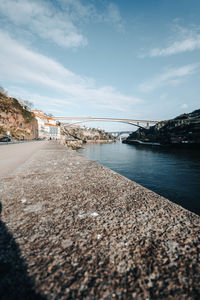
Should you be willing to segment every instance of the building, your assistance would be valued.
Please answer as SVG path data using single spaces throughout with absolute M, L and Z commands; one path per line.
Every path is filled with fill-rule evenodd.
M 52 117 L 45 115 L 42 111 L 38 110 L 34 110 L 33 112 L 38 123 L 38 138 L 53 139 L 59 139 L 60 137 L 60 128 L 57 124 L 56 120 Z

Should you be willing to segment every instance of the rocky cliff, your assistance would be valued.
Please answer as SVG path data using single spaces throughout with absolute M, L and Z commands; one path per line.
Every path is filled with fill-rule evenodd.
M 135 139 L 143 142 L 155 142 L 160 143 L 163 145 L 174 145 L 179 146 L 186 145 L 190 146 L 195 145 L 200 145 L 200 109 L 187 114 L 183 114 L 173 119 L 166 121 L 162 121 L 148 129 L 139 129 L 128 137 L 125 142 L 128 143 L 134 143 Z
M 37 137 L 37 130 L 38 132 L 37 122 L 33 114 L 28 110 L 26 106 L 25 106 L 16 99 L 11 97 L 8 97 L 5 93 L 1 92 L 0 93 L 0 137 L 6 135 L 6 132 L 9 131 L 12 138 L 20 140 L 25 139 L 33 139 Z
M 76 125 L 73 125 L 69 126 L 69 124 L 67 125 L 62 125 L 62 131 L 65 136 L 70 139 L 73 138 L 84 141 L 102 141 L 114 140 L 114 137 L 110 134 L 107 133 L 103 130 L 97 129 L 93 129 L 95 128 L 90 129 Z

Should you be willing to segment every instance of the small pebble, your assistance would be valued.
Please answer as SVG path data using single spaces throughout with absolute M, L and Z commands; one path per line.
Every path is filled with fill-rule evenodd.
M 91 216 L 95 217 L 99 215 L 98 213 L 94 212 L 90 214 Z

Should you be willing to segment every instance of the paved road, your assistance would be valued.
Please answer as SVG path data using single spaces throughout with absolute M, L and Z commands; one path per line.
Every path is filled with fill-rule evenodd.
M 16 144 L 12 144 L 0 145 L 0 178 L 6 176 L 27 160 L 31 155 L 48 143 L 48 141 L 34 141 L 32 142 L 22 143 Z

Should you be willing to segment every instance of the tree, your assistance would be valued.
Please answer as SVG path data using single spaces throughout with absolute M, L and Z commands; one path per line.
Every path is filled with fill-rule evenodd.
M 22 100 L 23 104 L 30 109 L 32 109 L 33 106 L 33 102 L 26 100 Z
M 55 117 L 50 113 L 43 113 L 45 116 L 50 117 Z
M 0 93 L 5 94 L 3 95 L 7 95 L 7 91 L 1 86 L 0 87 Z

